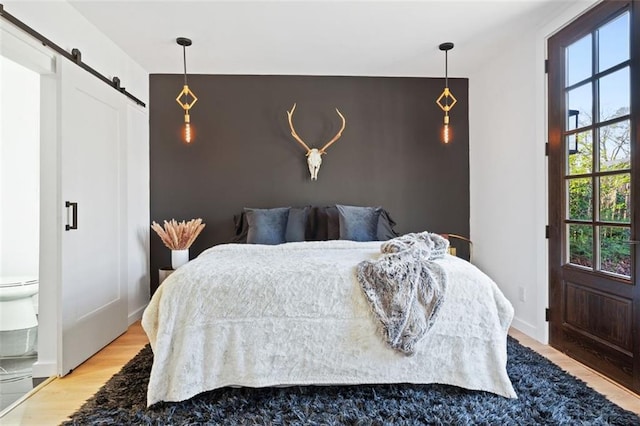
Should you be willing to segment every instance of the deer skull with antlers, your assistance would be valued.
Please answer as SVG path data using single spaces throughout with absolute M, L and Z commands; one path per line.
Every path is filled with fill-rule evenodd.
M 326 150 L 341 137 L 342 133 L 345 128 L 346 122 L 345 118 L 336 107 L 337 114 L 342 118 L 342 126 L 336 135 L 320 149 L 314 148 L 309 148 L 305 142 L 299 137 L 294 128 L 292 121 L 293 114 L 297 105 L 295 102 L 290 112 L 287 110 L 288 120 L 291 130 L 291 134 L 296 141 L 301 144 L 302 147 L 306 149 L 307 153 L 306 152 L 308 166 L 311 177 L 311 180 L 317 180 L 317 175 L 322 162 L 322 155 L 326 154 Z

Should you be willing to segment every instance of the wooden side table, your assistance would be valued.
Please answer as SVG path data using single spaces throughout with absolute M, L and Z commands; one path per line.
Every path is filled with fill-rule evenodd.
M 162 284 L 162 283 L 168 276 L 172 274 L 175 270 L 170 267 L 166 266 L 168 267 L 163 267 L 159 269 L 159 281 L 158 285 Z
M 469 246 L 469 262 L 472 263 L 473 255 L 473 242 L 469 239 L 463 236 L 462 236 L 455 234 L 440 234 L 444 237 L 450 240 L 452 239 L 456 240 L 460 240 L 466 242 Z M 449 254 L 456 256 L 457 256 L 457 252 L 456 247 L 450 245 L 449 250 Z

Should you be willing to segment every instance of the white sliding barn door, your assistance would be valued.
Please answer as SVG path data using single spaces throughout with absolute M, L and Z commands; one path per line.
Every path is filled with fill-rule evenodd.
M 60 60 L 60 147 L 62 210 L 61 237 L 62 247 L 61 290 L 62 337 L 60 374 L 65 375 L 125 331 L 127 327 L 126 246 L 126 190 L 126 148 L 126 102 L 123 95 L 67 60 Z

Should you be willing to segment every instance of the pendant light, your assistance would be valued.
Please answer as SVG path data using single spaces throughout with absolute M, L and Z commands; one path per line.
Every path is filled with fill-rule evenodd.
M 445 87 L 443 91 L 436 101 L 439 106 L 444 112 L 443 142 L 446 144 L 450 141 L 449 126 L 449 112 L 453 107 L 457 101 L 453 94 L 450 91 L 448 85 L 448 51 L 454 48 L 454 44 L 451 42 L 446 42 L 439 45 L 439 49 L 445 52 Z
M 183 109 L 185 114 L 184 119 L 183 140 L 186 144 L 190 144 L 194 138 L 193 130 L 191 126 L 189 112 L 198 99 L 188 86 L 186 66 L 186 47 L 191 45 L 193 43 L 190 39 L 183 37 L 178 37 L 176 40 L 177 44 L 183 47 L 184 80 L 184 85 L 176 100 Z

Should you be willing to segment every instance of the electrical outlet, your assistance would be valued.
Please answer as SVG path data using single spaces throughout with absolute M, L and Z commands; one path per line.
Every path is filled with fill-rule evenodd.
M 525 288 L 521 286 L 519 287 L 518 288 L 518 298 L 520 302 L 526 302 L 526 295 Z

